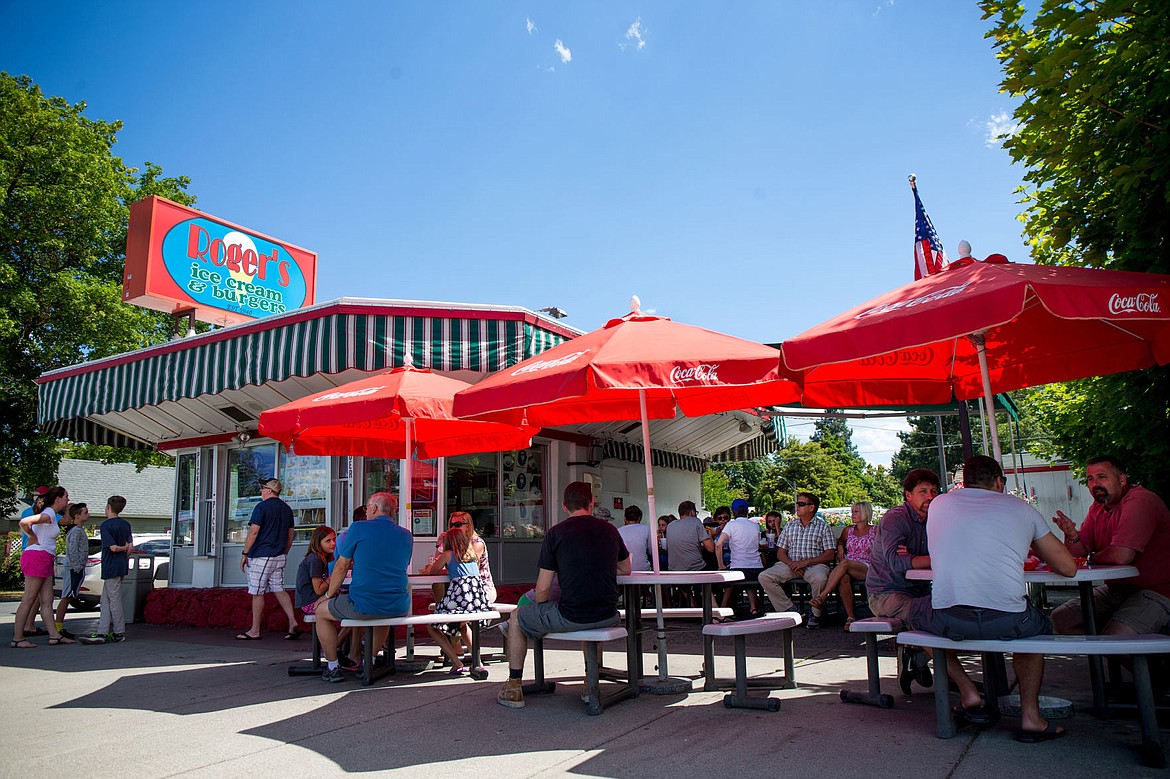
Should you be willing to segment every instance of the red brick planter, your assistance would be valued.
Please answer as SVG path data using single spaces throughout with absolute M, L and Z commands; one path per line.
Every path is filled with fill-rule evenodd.
M 238 631 L 251 627 L 251 598 L 243 588 L 163 588 L 151 590 L 147 595 L 144 618 L 148 624 L 209 628 L 220 628 Z M 287 628 L 286 619 L 274 596 L 265 596 L 265 609 L 261 627 L 264 632 L 284 633 Z M 532 584 L 497 585 L 497 597 L 500 602 L 516 603 Z M 412 613 L 426 614 L 433 599 L 430 590 L 414 590 Z M 419 628 L 416 634 L 425 636 L 425 629 Z M 398 637 L 405 637 L 404 629 L 399 629 Z M 294 593 L 289 591 L 290 598 L 295 598 Z

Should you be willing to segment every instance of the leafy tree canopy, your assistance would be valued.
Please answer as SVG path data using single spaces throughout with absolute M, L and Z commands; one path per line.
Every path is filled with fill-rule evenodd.
M 1022 0 L 981 0 L 1004 71 L 1003 90 L 1020 101 L 1013 115 L 1018 129 L 1003 142 L 1013 159 L 1026 167 L 1021 219 L 1036 262 L 1043 264 L 1080 265 L 1162 273 L 1170 273 L 1170 14 L 1161 0 L 1047 0 L 1031 15 Z M 1170 369 L 1162 367 L 1041 388 L 1032 397 L 1049 439 L 1035 448 L 1037 453 L 1067 458 L 1078 463 L 1093 455 L 1112 454 L 1125 460 L 1146 485 L 1165 495 L 1170 482 L 1161 469 L 1170 435 Z
M 123 304 L 120 299 L 129 203 L 155 193 L 190 206 L 195 198 L 185 193 L 190 179 L 162 177 L 162 168 L 147 161 L 142 171 L 127 166 L 112 152 L 121 123 L 88 119 L 84 102 L 71 105 L 60 97 L 48 97 L 27 77 L 0 73 L 0 511 L 8 512 L 14 494 L 54 480 L 59 454 L 56 440 L 36 429 L 36 377 L 45 371 L 139 348 L 166 340 L 171 330 L 169 316 Z

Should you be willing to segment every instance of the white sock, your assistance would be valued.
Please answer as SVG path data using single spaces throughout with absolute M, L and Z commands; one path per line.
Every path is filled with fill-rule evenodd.
M 331 671 L 339 667 L 339 660 L 334 660 L 332 661 L 327 661 L 327 669 Z

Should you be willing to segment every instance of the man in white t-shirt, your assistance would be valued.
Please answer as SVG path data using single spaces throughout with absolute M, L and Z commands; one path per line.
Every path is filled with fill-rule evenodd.
M 1077 565 L 1063 543 L 1054 536 L 1043 517 L 1023 500 L 1003 493 L 1005 476 L 997 460 L 981 455 L 968 459 L 963 470 L 965 488 L 951 491 L 934 499 L 930 507 L 929 553 L 934 576 L 931 600 L 921 599 L 912 606 L 911 623 L 918 629 L 955 639 L 1019 639 L 1053 633 L 1049 618 L 1027 599 L 1023 565 L 1031 547 L 1055 571 L 1066 576 L 1075 575 Z M 1044 655 L 1014 653 L 1013 663 L 1019 683 L 1021 726 L 1015 739 L 1027 743 L 1048 740 L 1064 735 L 1064 729 L 1045 720 L 1039 712 L 1039 693 L 1043 672 Z M 993 719 L 977 689 L 952 654 L 946 670 L 959 689 L 962 703 L 958 714 L 974 724 L 991 724 Z
M 729 546 L 731 554 L 730 569 L 743 572 L 747 583 L 751 583 L 748 592 L 750 607 L 753 616 L 761 615 L 755 583 L 763 566 L 760 553 L 761 532 L 758 521 L 748 518 L 749 505 L 745 499 L 735 499 L 731 506 L 732 519 L 726 523 L 716 542 L 716 558 L 720 569 L 726 568 L 723 561 L 723 546 Z M 721 606 L 729 607 L 734 587 L 728 586 L 724 590 Z
M 651 569 L 651 536 L 649 527 L 641 523 L 643 516 L 642 510 L 637 505 L 632 505 L 624 509 L 624 519 L 625 523 L 618 531 L 630 555 L 630 566 L 632 571 L 646 571 Z

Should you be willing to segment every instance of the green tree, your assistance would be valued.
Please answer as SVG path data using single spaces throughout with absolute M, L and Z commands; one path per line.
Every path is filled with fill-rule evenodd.
M 1170 14 L 1159 0 L 1046 1 L 1033 16 L 1021 0 L 981 0 L 1004 71 L 1002 89 L 1020 101 L 1013 115 L 1019 129 L 1003 141 L 1013 160 L 1026 167 L 1021 220 L 1035 260 L 1040 264 L 1080 265 L 1162 273 L 1170 272 Z M 1043 388 L 1033 396 L 1049 438 L 1035 449 L 1040 454 L 1083 462 L 1087 456 L 1109 453 L 1124 459 L 1148 487 L 1166 494 L 1170 481 L 1163 468 L 1170 439 L 1170 368 L 1159 367 Z
M 910 471 L 919 468 L 927 468 L 937 473 L 939 469 L 938 446 L 935 416 L 909 417 L 910 431 L 897 433 L 902 446 L 892 459 L 891 464 L 892 475 L 900 483 Z M 962 445 L 958 417 L 954 415 L 941 417 L 943 427 L 944 447 L 947 468 L 952 474 L 962 463 Z
M 120 300 L 129 204 L 152 193 L 186 204 L 193 204 L 186 177 L 164 178 L 160 167 L 148 162 L 142 171 L 127 166 L 111 152 L 122 124 L 85 118 L 85 104 L 47 96 L 27 77 L 0 73 L 0 512 L 9 510 L 15 493 L 54 480 L 60 454 L 55 439 L 36 429 L 36 376 L 45 371 L 166 341 L 172 327 L 168 316 L 124 304 Z
M 704 472 L 702 478 L 702 486 L 703 506 L 709 511 L 713 511 L 716 507 L 724 505 L 729 506 L 734 499 L 746 497 L 744 493 L 732 487 L 728 475 L 724 469 L 724 464 L 714 465 Z M 674 508 L 659 507 L 659 511 L 664 514 L 674 513 Z

